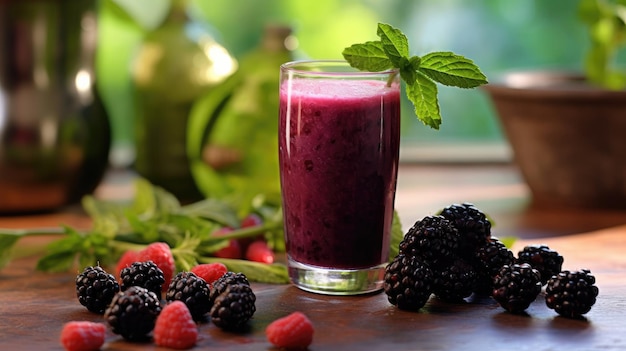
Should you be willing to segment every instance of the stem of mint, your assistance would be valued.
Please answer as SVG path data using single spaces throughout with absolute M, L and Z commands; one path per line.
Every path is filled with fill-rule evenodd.
M 360 70 L 376 72 L 396 67 L 407 87 L 407 96 L 414 106 L 417 117 L 424 124 L 434 129 L 439 129 L 441 118 L 436 87 L 435 83 L 462 88 L 474 88 L 487 83 L 487 79 L 478 66 L 465 57 L 449 52 L 435 52 L 420 56 L 409 56 L 409 48 L 407 36 L 398 29 L 383 23 L 378 23 L 377 33 L 380 40 L 367 42 L 353 45 L 344 49 L 342 53 L 347 62 L 352 66 Z M 395 77 L 391 76 L 388 81 L 388 87 Z

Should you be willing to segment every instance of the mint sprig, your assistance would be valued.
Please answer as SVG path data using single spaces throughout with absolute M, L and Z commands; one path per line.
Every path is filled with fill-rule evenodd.
M 417 117 L 426 125 L 434 129 L 439 129 L 442 120 L 439 106 L 437 83 L 445 85 L 468 89 L 477 87 L 488 82 L 486 77 L 472 60 L 450 52 L 434 52 L 421 56 L 410 56 L 408 39 L 401 31 L 387 24 L 379 23 L 377 31 L 380 41 L 370 41 L 345 48 L 342 53 L 345 60 L 353 67 L 363 71 L 377 72 L 393 68 L 397 68 L 402 79 L 405 83 L 407 96 L 414 106 Z

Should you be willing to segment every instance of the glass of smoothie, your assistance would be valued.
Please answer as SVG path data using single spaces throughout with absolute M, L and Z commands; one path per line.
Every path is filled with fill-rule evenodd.
M 346 61 L 299 61 L 282 64 L 280 74 L 279 153 L 286 248 L 290 278 L 293 284 L 304 290 L 323 294 L 350 295 L 374 292 L 381 289 L 385 266 L 388 261 L 398 164 L 400 132 L 400 83 L 398 71 L 364 72 L 351 67 Z

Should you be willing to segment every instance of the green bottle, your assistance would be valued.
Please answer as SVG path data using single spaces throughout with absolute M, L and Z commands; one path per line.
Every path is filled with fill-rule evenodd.
M 240 202 L 240 209 L 258 194 L 275 198 L 280 195 L 280 189 L 278 155 L 278 109 L 279 70 L 280 65 L 293 59 L 292 51 L 288 47 L 291 38 L 291 28 L 278 25 L 267 25 L 260 45 L 241 58 L 238 71 L 196 103 L 191 112 L 188 128 L 188 154 L 190 159 L 192 172 L 197 185 L 206 197 L 231 198 Z
M 185 0 L 175 0 L 167 17 L 162 24 L 145 37 L 139 48 L 132 67 L 132 79 L 135 92 L 135 142 L 136 154 L 135 169 L 139 175 L 169 191 L 183 201 L 194 201 L 203 197 L 193 181 L 186 152 L 186 137 L 187 123 L 190 110 L 197 98 L 210 93 L 211 89 L 236 71 L 237 63 L 226 50 L 212 38 L 203 24 L 190 18 L 187 14 L 187 5 Z

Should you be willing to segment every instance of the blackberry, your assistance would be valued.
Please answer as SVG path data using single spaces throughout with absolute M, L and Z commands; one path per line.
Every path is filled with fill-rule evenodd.
M 249 285 L 239 283 L 227 285 L 224 291 L 216 297 L 210 312 L 211 321 L 217 326 L 223 329 L 230 330 L 235 330 L 240 328 L 252 317 L 256 310 L 255 303 L 257 298 Z
M 546 295 L 545 300 L 548 307 L 555 310 L 559 315 L 570 318 L 578 318 L 590 311 L 591 307 L 595 304 L 599 291 L 597 286 L 595 286 L 595 278 L 588 269 L 582 269 L 580 270 L 571 272 L 566 270 L 559 273 L 548 280 L 546 288 Z
M 440 215 L 452 222 L 453 226 L 457 228 L 460 237 L 459 246 L 459 254 L 465 258 L 470 258 L 478 248 L 484 246 L 488 241 L 491 235 L 491 223 L 484 213 L 471 203 L 464 203 L 462 204 L 453 204 L 441 210 Z
M 424 306 L 428 300 L 432 292 L 434 280 L 434 274 L 430 267 L 417 257 L 399 254 L 386 266 L 383 284 L 383 288 L 388 297 L 388 301 L 392 304 L 403 310 L 418 310 Z
M 504 265 L 495 276 L 492 297 L 506 310 L 513 313 L 521 313 L 525 311 L 536 298 L 541 291 L 541 286 L 540 273 L 527 263 L 520 264 Z
M 408 256 L 420 256 L 430 262 L 451 259 L 455 254 L 459 244 L 459 234 L 457 230 L 450 221 L 441 216 L 427 216 L 422 219 L 417 221 L 408 231 L 399 245 L 399 252 Z
M 144 262 L 135 262 L 121 270 L 120 275 L 121 284 L 120 285 L 121 291 L 124 291 L 130 287 L 135 286 L 143 287 L 155 293 L 158 298 L 161 299 L 162 286 L 166 282 L 162 270 L 152 261 L 146 261 Z
M 149 334 L 154 328 L 157 316 L 160 314 L 162 308 L 159 300 L 155 293 L 139 286 L 131 286 L 124 291 L 118 292 L 105 312 L 104 319 L 111 328 L 113 333 L 118 334 L 128 340 L 135 341 L 147 340 Z
M 434 287 L 433 293 L 441 299 L 448 302 L 458 302 L 471 295 L 475 289 L 477 273 L 472 265 L 460 257 L 455 259 L 448 265 L 437 270 L 435 274 Z
M 542 285 L 545 285 L 552 276 L 557 274 L 561 271 L 564 258 L 558 252 L 551 249 L 545 245 L 530 245 L 523 248 L 518 254 L 517 263 L 528 263 L 540 272 Z
M 477 273 L 476 293 L 490 295 L 493 289 L 493 278 L 498 272 L 502 266 L 515 263 L 515 258 L 513 252 L 506 247 L 497 237 L 490 237 L 486 245 L 479 248 L 476 252 L 473 262 L 476 267 Z
M 108 273 L 99 266 L 88 266 L 76 278 L 76 291 L 77 297 L 81 305 L 85 306 L 89 311 L 100 314 L 103 314 L 108 305 L 110 304 L 113 298 L 120 288 L 118 283 L 113 275 Z
M 205 314 L 209 312 L 211 306 L 209 298 L 210 294 L 210 290 L 208 285 L 205 280 L 190 272 L 179 272 L 172 280 L 166 293 L 166 301 L 172 301 L 179 300 L 185 303 L 191 313 L 192 317 L 195 321 L 199 321 L 203 319 Z
M 250 285 L 248 280 L 246 276 L 242 273 L 237 273 L 229 271 L 216 280 L 212 285 L 209 301 L 212 306 L 216 299 L 221 293 L 225 291 L 228 286 L 237 284 Z

